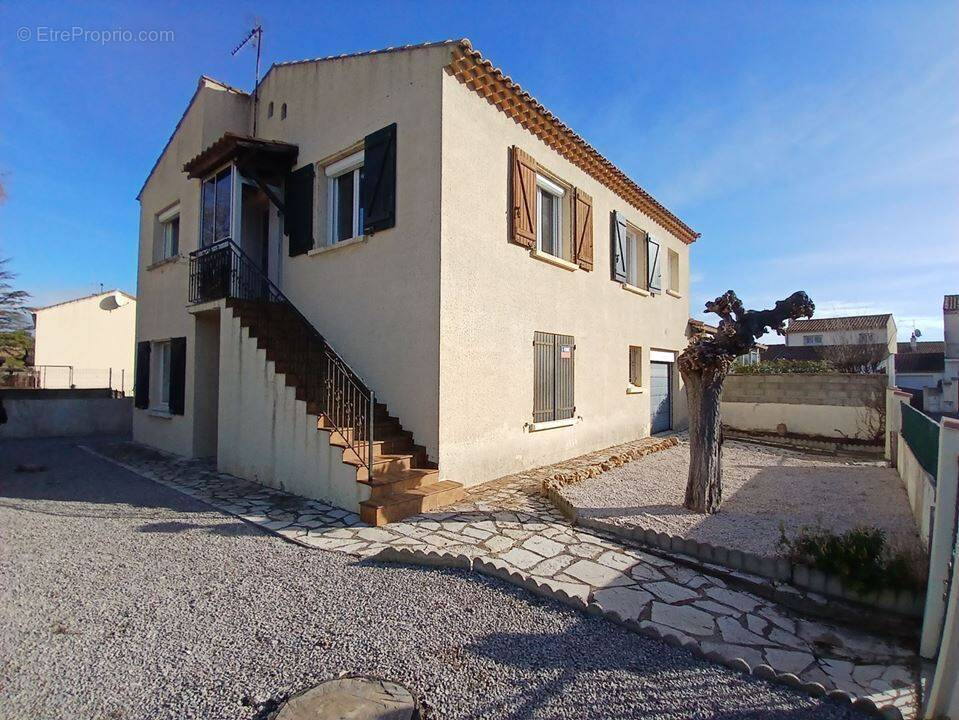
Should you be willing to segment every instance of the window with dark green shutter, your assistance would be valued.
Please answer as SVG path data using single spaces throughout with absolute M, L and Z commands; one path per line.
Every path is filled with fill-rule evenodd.
M 168 405 L 170 414 L 183 415 L 185 404 L 186 341 L 186 337 L 178 337 L 170 339 L 169 367 L 169 386 Z
M 541 332 L 535 332 L 533 341 L 534 353 L 534 388 L 533 423 L 539 423 L 572 418 L 575 413 L 574 382 L 575 378 L 574 366 L 575 344 L 572 336 Z
M 149 407 L 151 364 L 151 343 L 148 341 L 142 341 L 137 343 L 137 347 L 134 382 L 134 403 L 136 408 L 145 409 Z
M 305 253 L 314 247 L 313 228 L 313 208 L 315 168 L 310 164 L 289 174 L 286 179 L 285 188 L 283 225 L 285 234 L 289 237 L 289 256 L 297 256 Z
M 362 214 L 363 234 L 369 234 L 395 226 L 396 199 L 397 126 L 395 123 L 366 136 L 364 143 L 364 155 L 363 166 L 360 172 L 360 205 Z

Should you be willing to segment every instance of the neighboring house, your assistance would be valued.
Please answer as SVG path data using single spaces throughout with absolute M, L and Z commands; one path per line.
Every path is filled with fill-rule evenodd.
M 690 318 L 688 322 L 687 331 L 687 337 L 692 337 L 693 334 L 702 333 L 713 336 L 718 332 L 718 327 L 706 323 L 700 320 Z M 753 365 L 759 363 L 761 358 L 761 353 L 768 347 L 764 344 L 758 342 L 755 347 L 748 353 L 740 356 L 736 358 L 735 364 L 744 365 Z
M 140 193 L 141 217 L 138 278 L 136 440 L 180 455 L 215 458 L 221 470 L 359 511 L 365 521 L 380 524 L 453 501 L 468 486 L 686 424 L 686 406 L 674 359 L 687 343 L 689 246 L 699 236 L 463 40 L 273 65 L 260 83 L 256 97 L 204 77 Z
M 110 388 L 132 394 L 135 343 L 136 297 L 120 290 L 111 290 L 31 310 L 34 324 L 34 368 L 40 386 L 46 388 Z
M 922 398 L 921 410 L 936 415 L 959 416 L 959 295 L 946 295 L 943 302 L 944 342 L 922 342 L 900 343 L 896 361 L 896 379 L 898 387 L 921 392 Z

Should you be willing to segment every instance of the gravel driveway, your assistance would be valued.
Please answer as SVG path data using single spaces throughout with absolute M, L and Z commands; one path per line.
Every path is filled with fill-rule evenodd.
M 801 527 L 819 525 L 840 533 L 861 524 L 883 528 L 891 546 L 917 552 L 920 542 L 906 492 L 896 471 L 879 462 L 828 456 L 727 440 L 723 447 L 723 504 L 720 513 L 709 516 L 691 512 L 682 507 L 689 468 L 689 444 L 684 438 L 677 446 L 643 457 L 578 484 L 562 488 L 561 492 L 574 506 L 581 517 L 601 518 L 616 525 L 633 525 L 768 556 L 776 556 L 781 524 L 789 537 L 795 537 Z
M 676 649 L 481 576 L 357 562 L 344 555 L 300 548 L 76 449 L 68 440 L 0 442 L 0 693 L 1 718 L 138 718 L 153 720 L 193 718 L 254 718 L 261 709 L 256 704 L 348 671 L 376 674 L 405 683 L 431 707 L 435 718 L 854 718 L 858 714 L 713 665 Z M 34 473 L 12 472 L 17 463 L 42 463 L 50 469 Z

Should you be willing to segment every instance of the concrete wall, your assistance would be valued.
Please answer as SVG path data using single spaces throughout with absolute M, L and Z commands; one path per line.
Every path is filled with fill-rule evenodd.
M 451 76 L 443 74 L 443 180 L 440 343 L 440 473 L 444 478 L 470 485 L 535 466 L 550 463 L 650 434 L 649 350 L 681 351 L 686 345 L 685 331 L 689 315 L 689 247 L 553 150 Z M 515 143 L 558 177 L 593 197 L 594 271 L 568 270 L 533 258 L 529 251 L 509 242 L 509 148 Z M 679 295 L 639 296 L 610 279 L 610 213 L 621 210 L 633 224 L 655 236 L 664 246 L 680 255 Z M 575 425 L 532 433 L 527 430 L 533 418 L 533 335 L 536 330 L 571 335 L 575 337 Z M 645 391 L 627 395 L 630 345 L 642 347 Z M 674 415 L 677 428 L 686 425 L 686 399 L 675 372 Z M 668 277 L 664 264 L 664 288 Z
M 55 388 L 68 388 L 72 384 L 79 388 L 109 387 L 132 393 L 135 339 L 136 301 L 123 293 L 112 291 L 52 306 L 35 311 L 35 365 L 71 365 L 73 370 L 53 368 L 39 369 L 44 387 Z
M 731 375 L 727 377 L 722 398 L 722 421 L 731 428 L 744 431 L 775 432 L 780 424 L 785 425 L 787 432 L 827 437 L 870 439 L 880 428 L 879 412 L 865 406 L 866 398 L 873 397 L 883 403 L 886 378 L 882 375 L 819 374 L 778 374 L 774 375 Z
M 31 397 L 3 397 L 3 405 L 7 414 L 7 423 L 0 425 L 0 438 L 26 438 L 95 435 L 99 434 L 126 435 L 130 434 L 133 398 L 61 397 Z
M 182 170 L 183 165 L 227 131 L 248 133 L 250 119 L 247 95 L 232 92 L 213 82 L 202 81 L 192 102 L 140 194 L 141 204 L 138 273 L 136 339 L 149 341 L 180 337 L 187 337 L 185 411 L 182 416 L 160 417 L 146 410 L 134 409 L 133 432 L 136 441 L 184 456 L 204 455 L 205 448 L 194 448 L 194 421 L 195 391 L 193 355 L 196 342 L 194 318 L 187 312 L 189 271 L 187 255 L 198 247 L 200 188 L 197 180 L 189 180 Z M 157 214 L 178 202 L 180 210 L 179 258 L 159 265 L 153 265 L 153 243 Z
M 360 502 L 369 496 L 369 486 L 357 484 L 355 467 L 342 464 L 342 449 L 330 445 L 328 433 L 317 430 L 317 416 L 306 413 L 306 402 L 295 399 L 295 389 L 286 385 L 284 376 L 276 374 L 273 362 L 266 361 L 266 351 L 257 348 L 257 342 L 249 337 L 249 330 L 241 327 L 240 320 L 224 309 L 220 324 L 220 375 L 233 381 L 221 383 L 219 390 L 218 463 L 219 470 L 302 496 L 327 501 L 339 507 L 358 512 Z
M 450 61 L 449 49 L 443 47 L 275 67 L 261 84 L 258 127 L 263 136 L 298 144 L 298 166 L 318 162 L 358 144 L 366 135 L 395 122 L 397 126 L 396 225 L 359 243 L 290 258 L 284 246 L 280 286 L 287 296 L 361 376 L 435 460 L 439 455 L 438 412 L 440 265 L 440 133 L 442 68 Z M 327 215 L 325 166 L 317 164 L 314 237 L 317 250 L 327 244 Z M 287 119 L 281 119 L 281 104 L 287 103 Z M 274 103 L 274 116 L 267 117 L 269 103 Z
M 936 487 L 932 476 L 923 469 L 905 440 L 901 433 L 897 433 L 897 465 L 899 474 L 906 489 L 910 504 L 917 527 L 924 544 L 928 546 L 932 519 L 931 512 L 935 505 L 936 499 Z

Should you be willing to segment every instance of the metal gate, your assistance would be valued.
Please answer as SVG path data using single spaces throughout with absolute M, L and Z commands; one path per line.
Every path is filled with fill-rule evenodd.
M 536 423 L 572 418 L 575 412 L 574 395 L 574 358 L 575 348 L 573 336 L 541 332 L 534 332 L 534 397 L 533 420 Z
M 668 430 L 672 428 L 671 405 L 671 363 L 657 362 L 650 362 L 650 395 L 651 433 L 656 433 Z

